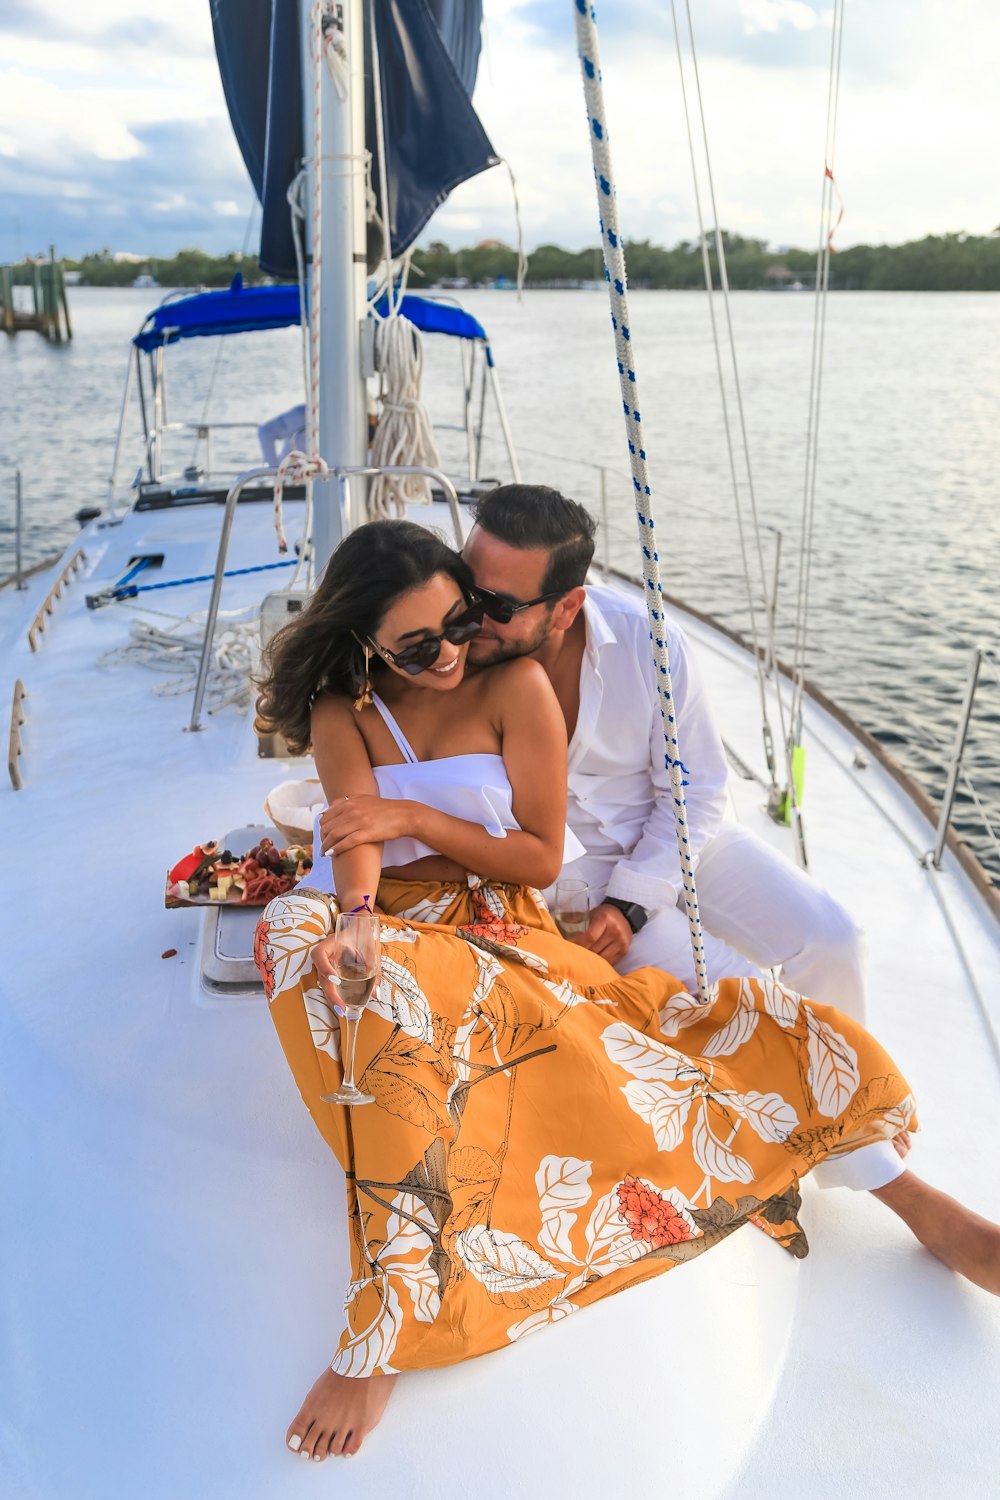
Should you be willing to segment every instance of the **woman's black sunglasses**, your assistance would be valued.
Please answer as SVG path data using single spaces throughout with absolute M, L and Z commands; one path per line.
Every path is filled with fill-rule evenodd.
M 478 599 L 472 601 L 465 610 L 450 621 L 439 635 L 427 637 L 397 652 L 391 651 L 369 637 L 369 643 L 381 656 L 410 675 L 417 675 L 431 667 L 437 660 L 443 643 L 446 639 L 452 646 L 464 644 L 480 631 L 485 609 Z
M 551 591 L 531 600 L 521 602 L 499 594 L 477 587 L 474 596 L 479 600 L 486 615 L 495 622 L 506 624 L 510 622 L 516 614 L 542 603 L 546 603 L 563 597 L 566 590 Z

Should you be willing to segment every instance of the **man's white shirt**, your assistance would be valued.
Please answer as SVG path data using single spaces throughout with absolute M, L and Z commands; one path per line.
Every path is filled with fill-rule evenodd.
M 581 668 L 579 713 L 568 756 L 568 824 L 588 853 L 564 868 L 563 875 L 585 879 L 604 894 L 654 909 L 675 905 L 682 886 L 662 719 L 647 617 L 642 603 L 603 586 L 588 587 L 583 608 L 587 639 Z M 689 835 L 694 856 L 716 834 L 725 812 L 728 769 L 725 752 L 702 683 L 681 628 L 669 621 L 666 626 L 680 758 L 684 764 Z

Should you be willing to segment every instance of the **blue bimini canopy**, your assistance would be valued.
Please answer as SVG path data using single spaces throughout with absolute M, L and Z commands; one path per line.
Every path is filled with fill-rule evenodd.
M 149 315 L 132 343 L 145 353 L 187 338 L 213 336 L 282 328 L 299 323 L 299 294 L 297 285 L 249 288 L 234 284 L 229 289 L 203 292 L 166 302 Z
M 399 305 L 399 313 L 417 327 L 421 332 L 442 334 L 472 341 L 488 342 L 487 335 L 481 324 L 471 314 L 452 304 L 405 294 Z M 375 312 L 384 319 L 389 313 L 385 296 L 375 306 Z
M 245 288 L 237 280 L 229 289 L 203 292 L 165 303 L 149 315 L 133 342 L 143 353 L 191 337 L 206 337 L 275 329 L 297 325 L 300 320 L 300 299 L 298 285 Z M 442 334 L 488 344 L 487 335 L 479 322 L 464 310 L 449 304 L 407 295 L 402 300 L 398 311 L 423 332 Z M 384 297 L 376 308 L 383 317 L 388 309 Z

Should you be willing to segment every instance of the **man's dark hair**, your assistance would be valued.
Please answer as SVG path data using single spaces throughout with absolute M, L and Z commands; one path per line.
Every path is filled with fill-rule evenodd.
M 552 488 L 541 485 L 511 484 L 496 488 L 479 498 L 475 514 L 476 524 L 489 534 L 516 548 L 549 550 L 550 556 L 542 584 L 543 593 L 565 592 L 583 585 L 594 554 L 596 521 L 584 507 Z

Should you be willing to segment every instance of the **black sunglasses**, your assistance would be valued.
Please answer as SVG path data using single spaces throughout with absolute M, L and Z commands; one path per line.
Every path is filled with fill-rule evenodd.
M 516 614 L 540 604 L 552 601 L 563 597 L 567 590 L 550 591 L 531 600 L 520 602 L 477 586 L 475 596 L 479 601 L 485 614 L 497 623 L 509 623 Z
M 369 637 L 368 642 L 381 656 L 410 675 L 417 675 L 431 667 L 437 660 L 443 643 L 446 639 L 452 645 L 464 644 L 480 631 L 484 612 L 483 606 L 477 599 L 446 625 L 440 634 L 427 637 L 397 652 L 391 651 Z

